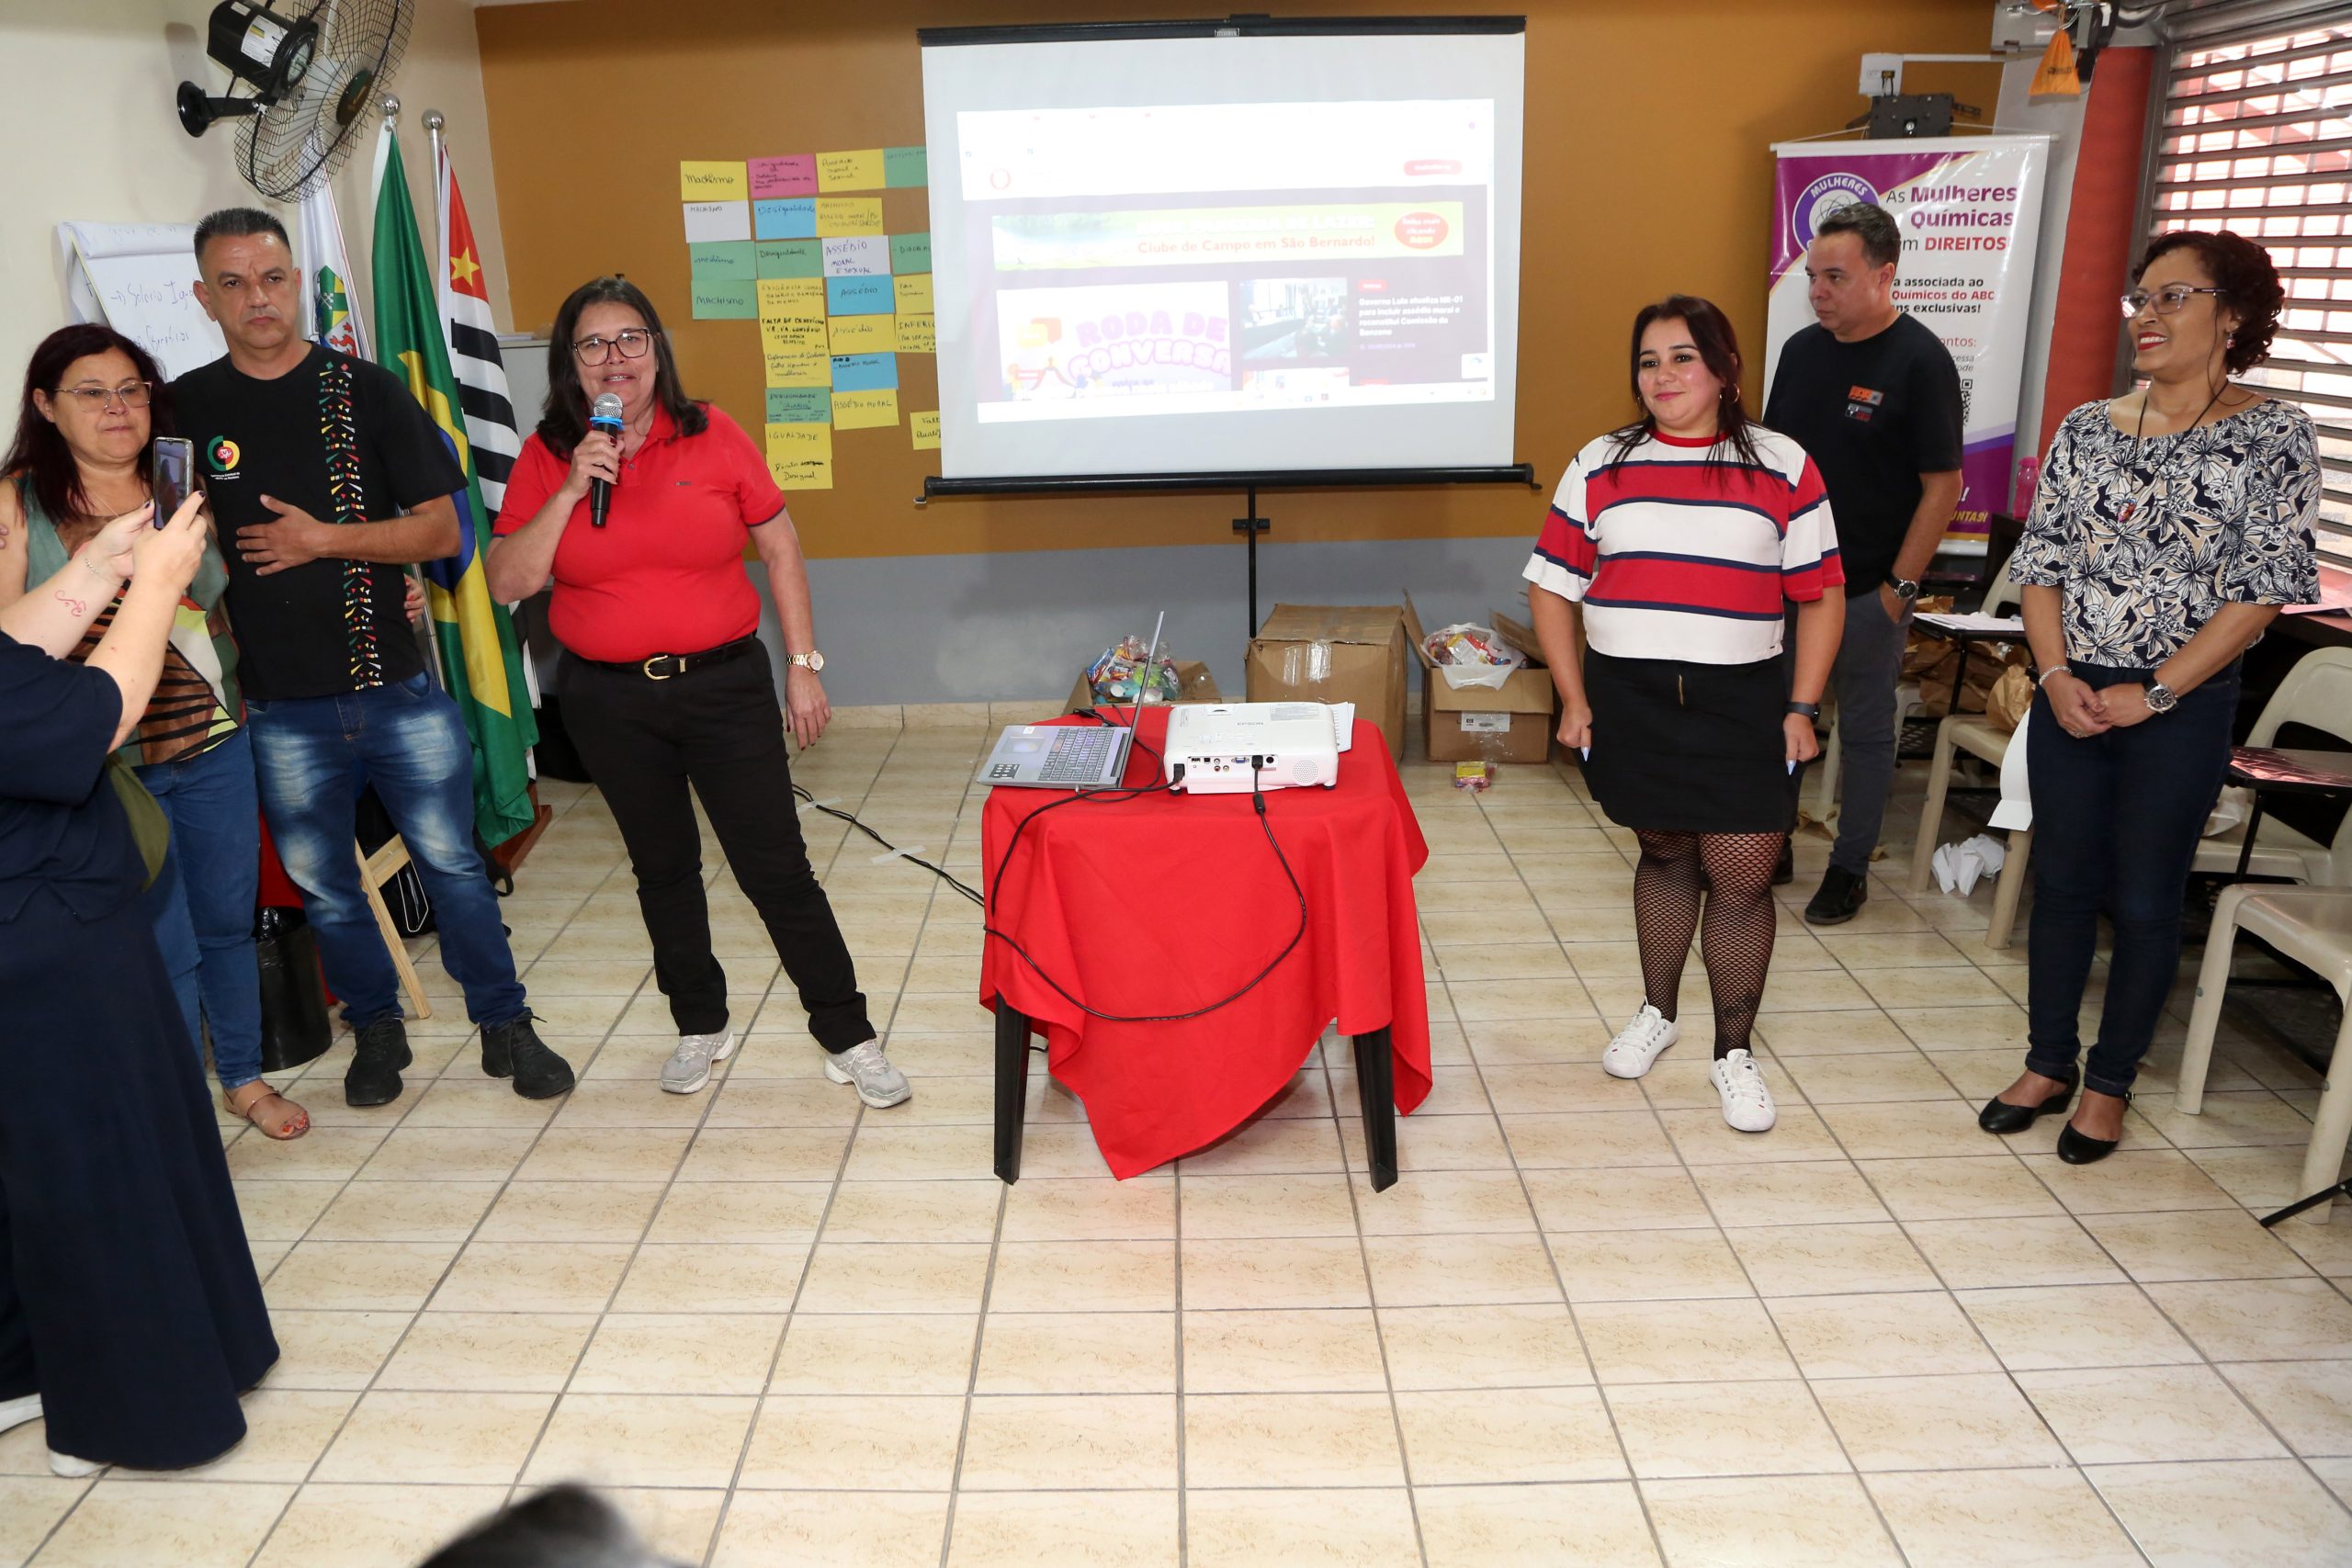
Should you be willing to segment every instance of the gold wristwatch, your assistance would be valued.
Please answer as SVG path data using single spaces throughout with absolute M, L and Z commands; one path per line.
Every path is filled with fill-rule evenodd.
M 805 667 L 813 673 L 821 672 L 825 665 L 825 660 L 820 651 L 812 649 L 806 653 L 788 654 L 786 660 L 787 665 Z

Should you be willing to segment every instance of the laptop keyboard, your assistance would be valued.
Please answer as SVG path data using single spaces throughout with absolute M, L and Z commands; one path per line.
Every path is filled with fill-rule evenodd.
M 1080 729 L 1071 728 L 1057 736 L 1036 775 L 1041 784 L 1091 784 L 1099 781 L 1119 731 L 1109 728 Z

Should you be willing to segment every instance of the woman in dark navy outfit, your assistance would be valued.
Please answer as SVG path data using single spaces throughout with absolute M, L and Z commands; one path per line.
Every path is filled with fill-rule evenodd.
M 148 704 L 175 608 L 200 558 L 207 525 L 194 499 L 162 528 L 148 526 L 148 508 L 107 525 L 56 574 L 0 613 L 0 1420 L 11 1425 L 44 1414 L 52 1470 L 77 1476 L 108 1464 L 170 1470 L 211 1461 L 244 1437 L 239 1393 L 258 1381 L 277 1355 L 200 1069 L 141 902 L 142 858 L 104 764 Z M 111 628 L 83 665 L 62 659 L 129 578 Z

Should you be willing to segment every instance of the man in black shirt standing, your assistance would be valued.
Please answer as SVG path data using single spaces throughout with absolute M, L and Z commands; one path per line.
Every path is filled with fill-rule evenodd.
M 404 565 L 454 555 L 460 545 L 454 497 L 465 481 L 452 452 L 402 381 L 386 369 L 305 341 L 300 330 L 300 284 L 281 223 L 259 209 L 215 211 L 196 230 L 197 296 L 225 337 L 229 354 L 173 383 L 179 424 L 194 439 L 230 578 L 226 600 L 236 634 L 261 800 L 286 870 L 301 891 L 329 982 L 356 1035 L 345 1090 L 352 1106 L 385 1104 L 401 1092 L 401 1070 L 410 1064 L 395 971 L 362 889 L 355 843 L 355 803 L 363 782 L 373 785 L 406 844 L 435 910 L 441 959 L 481 1032 L 483 1069 L 530 1099 L 552 1098 L 572 1088 L 572 1069 L 537 1036 L 486 872 L 474 846 L 471 745 L 453 702 L 431 685 L 403 610 Z
M 1846 578 L 1847 622 L 1833 673 L 1842 761 L 1839 828 L 1826 878 L 1804 912 L 1810 925 L 1836 925 L 1852 919 L 1867 897 L 1867 868 L 1877 843 L 1894 771 L 1897 732 L 1894 695 L 1918 581 L 1939 545 L 1962 494 L 1962 402 L 1958 371 L 1949 351 L 1929 329 L 1894 305 L 1892 289 L 1903 240 L 1893 216 L 1875 205 L 1856 203 L 1821 220 L 1807 252 L 1808 299 L 1819 323 L 1791 336 L 1781 352 L 1764 418 L 1767 424 L 1796 440 L 1815 460 L 1829 493 Z

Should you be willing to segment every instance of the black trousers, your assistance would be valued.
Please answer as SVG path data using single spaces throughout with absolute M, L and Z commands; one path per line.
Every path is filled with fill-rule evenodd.
M 687 788 L 700 797 L 738 884 L 757 909 L 809 1018 L 810 1032 L 828 1052 L 841 1053 L 876 1037 L 842 933 L 808 862 L 793 796 L 779 701 L 763 649 L 662 682 L 566 656 L 558 681 L 567 728 L 611 810 L 631 859 L 659 984 L 681 1034 L 715 1033 L 729 1027 L 726 976 L 712 949 L 698 830 Z

